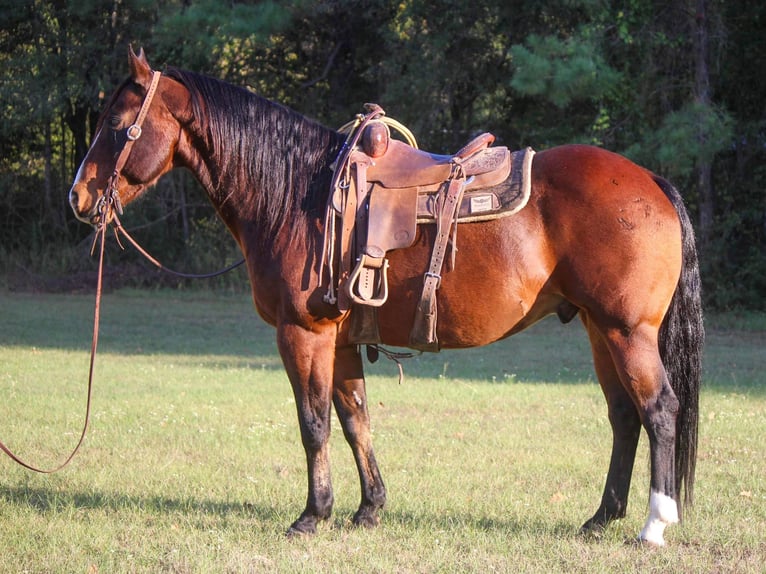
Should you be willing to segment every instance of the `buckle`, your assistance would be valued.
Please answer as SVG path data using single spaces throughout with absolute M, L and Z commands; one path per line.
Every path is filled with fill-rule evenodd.
M 140 138 L 142 134 L 142 128 L 135 123 L 127 128 L 127 139 L 133 141 L 134 141 Z
M 433 278 L 437 280 L 436 289 L 440 288 L 442 278 L 440 274 L 434 273 L 433 273 L 429 271 L 424 274 L 424 280 L 428 278 Z

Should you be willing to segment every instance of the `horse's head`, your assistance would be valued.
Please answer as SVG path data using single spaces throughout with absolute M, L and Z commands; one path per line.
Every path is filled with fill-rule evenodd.
M 156 86 L 156 93 L 149 93 L 154 75 L 141 49 L 137 56 L 131 48 L 129 52 L 130 77 L 118 88 L 100 117 L 92 144 L 79 169 L 69 194 L 69 200 L 76 216 L 85 222 L 96 224 L 100 221 L 104 195 L 111 181 L 116 205 L 126 205 L 138 197 L 162 175 L 174 167 L 174 159 L 181 136 L 181 126 L 189 117 L 188 93 L 179 83 L 163 77 Z M 142 121 L 138 118 L 142 105 L 146 114 Z

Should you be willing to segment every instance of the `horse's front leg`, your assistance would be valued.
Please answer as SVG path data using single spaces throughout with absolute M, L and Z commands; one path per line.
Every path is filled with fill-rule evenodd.
M 317 523 L 330 517 L 332 511 L 333 501 L 329 454 L 330 419 L 336 326 L 332 325 L 322 327 L 316 326 L 310 330 L 297 324 L 280 324 L 278 328 L 278 348 L 294 392 L 300 427 L 301 436 L 306 455 L 308 472 L 308 490 L 306 507 L 300 516 L 289 528 L 288 536 L 316 533 Z
M 351 448 L 355 459 L 359 475 L 361 488 L 361 503 L 354 517 L 354 524 L 367 527 L 377 526 L 379 522 L 378 512 L 385 504 L 386 492 L 373 451 L 370 429 L 370 424 L 362 360 L 355 347 L 349 346 L 336 349 L 333 401 L 347 441 Z

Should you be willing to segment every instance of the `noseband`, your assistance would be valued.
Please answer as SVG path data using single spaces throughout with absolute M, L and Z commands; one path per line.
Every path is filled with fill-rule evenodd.
M 133 144 L 142 136 L 142 125 L 148 112 L 149 107 L 154 97 L 162 73 L 154 70 L 150 85 L 135 121 L 132 125 L 127 128 L 127 140 L 116 160 L 114 170 L 108 181 L 104 194 L 100 197 L 97 203 L 97 211 L 99 215 L 99 226 L 105 225 L 113 208 L 122 215 L 122 207 L 117 187 L 119 178 L 132 150 Z

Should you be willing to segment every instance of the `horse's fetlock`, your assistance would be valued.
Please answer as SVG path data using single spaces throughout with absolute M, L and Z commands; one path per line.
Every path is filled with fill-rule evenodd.
M 670 524 L 678 523 L 679 519 L 677 503 L 672 497 L 653 491 L 650 497 L 650 512 L 664 522 Z
M 332 514 L 334 503 L 334 498 L 331 492 L 330 494 L 319 497 L 314 501 L 313 508 L 313 514 L 319 521 L 328 519 Z

